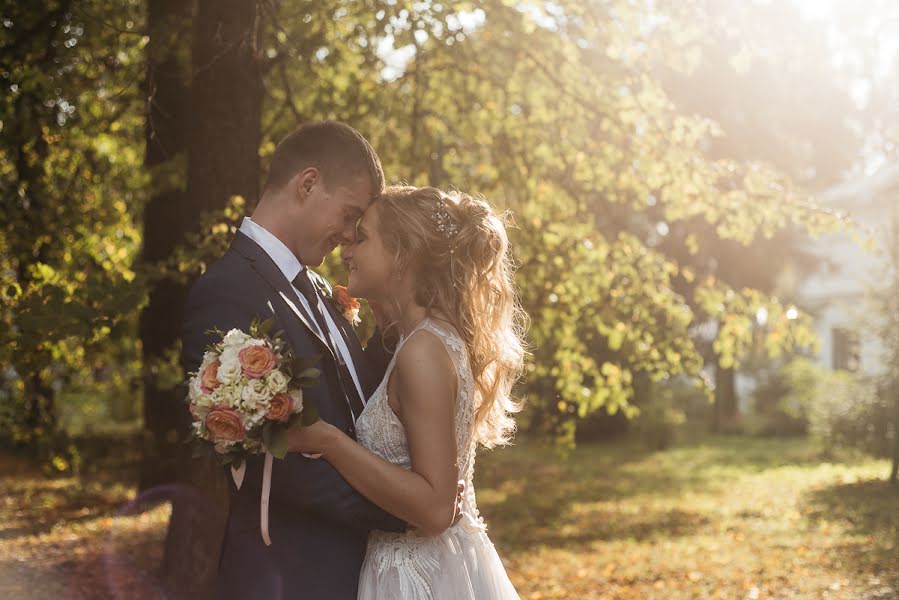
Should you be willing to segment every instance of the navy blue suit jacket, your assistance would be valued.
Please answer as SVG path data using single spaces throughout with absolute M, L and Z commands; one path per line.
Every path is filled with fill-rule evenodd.
M 381 510 L 354 490 L 329 463 L 289 453 L 284 460 L 274 460 L 272 473 L 269 528 L 272 546 L 265 546 L 260 533 L 260 503 L 263 457 L 250 458 L 241 488 L 237 489 L 229 473 L 230 509 L 217 580 L 217 597 L 230 599 L 281 598 L 348 600 L 356 599 L 359 572 L 365 554 L 367 534 L 370 529 L 404 531 L 405 523 Z M 185 309 L 182 342 L 182 365 L 189 373 L 197 370 L 208 345 L 219 340 L 208 330 L 238 328 L 246 332 L 254 318 L 275 320 L 274 330 L 282 330 L 296 357 L 319 356 L 320 385 L 303 389 L 304 401 L 313 403 L 323 419 L 354 436 L 353 415 L 340 387 L 353 382 L 341 382 L 332 351 L 309 326 L 309 319 L 290 283 L 263 249 L 246 235 L 238 232 L 228 251 L 201 276 L 192 287 Z M 381 362 L 366 356 L 352 328 L 329 303 L 325 302 L 347 342 L 366 398 L 370 396 L 383 374 Z M 328 284 L 310 272 L 320 286 Z M 299 314 L 284 298 L 299 309 Z

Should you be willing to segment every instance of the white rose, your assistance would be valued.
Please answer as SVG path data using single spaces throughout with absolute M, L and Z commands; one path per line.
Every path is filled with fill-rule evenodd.
M 220 365 L 217 372 L 217 378 L 219 382 L 226 385 L 234 383 L 240 379 L 242 373 L 242 369 L 237 354 L 235 353 L 226 360 L 223 352 Z
M 215 398 L 213 394 L 207 395 L 204 394 L 195 401 L 194 403 L 196 407 L 207 409 L 211 408 L 215 403 Z M 217 391 L 222 388 L 217 388 L 216 392 Z
M 238 360 L 238 356 L 241 349 L 240 346 L 224 346 L 219 356 L 220 363 L 229 362 L 234 360 Z
M 279 393 L 286 391 L 288 380 L 285 374 L 279 370 L 275 369 L 268 374 L 265 378 L 265 383 L 269 391 L 271 396 L 273 396 Z
M 210 364 L 218 358 L 217 352 L 210 350 L 205 352 L 198 372 L 200 373 Z
M 289 394 L 293 401 L 293 412 L 298 413 L 302 411 L 303 407 L 303 397 L 302 390 L 298 388 L 290 391 Z
M 190 379 L 189 388 L 189 397 L 192 401 L 196 402 L 205 395 L 202 391 L 201 386 L 201 377 L 198 375 Z
M 219 396 L 224 403 L 233 408 L 237 408 L 242 398 L 240 387 L 234 384 L 220 386 L 216 391 L 219 391 Z
M 263 421 L 267 410 L 265 407 L 264 403 L 260 403 L 254 411 L 244 413 L 244 421 L 247 430 L 251 430 Z
M 248 382 L 243 388 L 241 395 L 244 407 L 251 411 L 257 411 L 261 405 L 265 403 L 271 395 L 266 386 L 264 380 L 255 379 Z
M 193 404 L 191 410 L 192 415 L 194 419 L 200 421 L 204 421 L 211 409 L 211 406 L 203 405 L 198 402 Z
M 235 328 L 230 330 L 223 338 L 223 342 L 226 347 L 231 346 L 239 346 L 245 343 L 250 338 L 247 334 Z

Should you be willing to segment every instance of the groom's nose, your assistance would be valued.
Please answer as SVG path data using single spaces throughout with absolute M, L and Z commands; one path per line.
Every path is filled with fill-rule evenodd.
M 345 227 L 341 233 L 341 237 L 342 241 L 345 245 L 349 245 L 354 243 L 356 239 L 356 226 L 354 222 L 350 225 Z

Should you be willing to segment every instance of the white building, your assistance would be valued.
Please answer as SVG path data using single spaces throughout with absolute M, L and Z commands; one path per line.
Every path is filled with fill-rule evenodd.
M 803 309 L 813 315 L 820 344 L 818 363 L 828 368 L 856 370 L 872 375 L 881 374 L 885 368 L 882 345 L 874 331 L 869 297 L 873 289 L 885 289 L 890 285 L 888 260 L 883 251 L 890 238 L 889 228 L 899 219 L 899 163 L 884 166 L 872 174 L 849 180 L 826 191 L 817 198 L 819 204 L 848 213 L 851 218 L 870 231 L 874 248 L 867 251 L 847 234 L 829 235 L 812 241 L 810 250 L 821 259 L 822 265 L 818 272 L 804 279 L 798 286 L 798 297 Z

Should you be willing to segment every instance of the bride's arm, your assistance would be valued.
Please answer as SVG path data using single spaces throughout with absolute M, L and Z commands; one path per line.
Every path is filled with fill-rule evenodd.
M 410 471 L 380 458 L 335 427 L 321 421 L 310 427 L 294 428 L 290 430 L 290 450 L 303 452 L 320 452 L 356 490 L 386 511 L 411 524 L 427 535 L 438 535 L 453 523 L 458 477 L 454 417 L 457 382 L 454 366 L 441 341 L 430 333 L 418 332 L 403 345 L 392 374 L 399 406 L 398 415 L 405 428 L 412 464 Z

